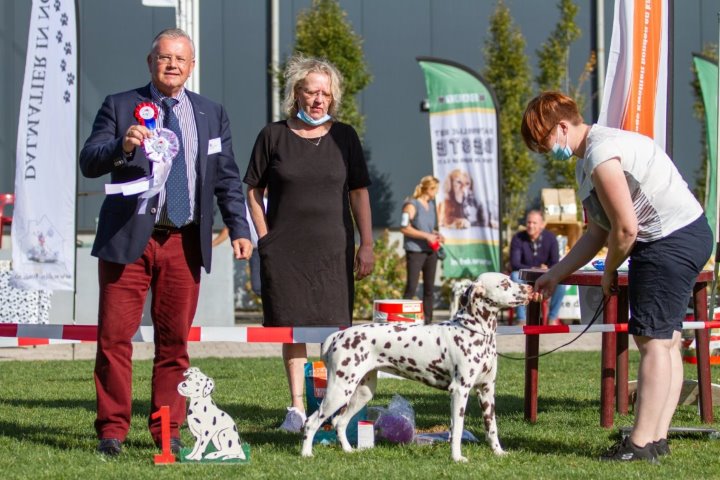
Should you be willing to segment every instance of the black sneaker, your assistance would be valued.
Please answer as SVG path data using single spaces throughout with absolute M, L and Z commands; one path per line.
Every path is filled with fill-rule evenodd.
M 113 438 L 105 438 L 100 440 L 96 451 L 109 457 L 113 457 L 119 455 L 122 451 L 122 444 L 119 439 Z
M 670 455 L 670 450 L 667 438 L 663 438 L 659 440 L 654 442 L 653 443 L 657 456 L 661 456 Z
M 643 447 L 638 447 L 631 442 L 630 437 L 626 438 L 618 442 L 610 448 L 607 452 L 600 456 L 600 461 L 630 461 L 645 460 L 652 464 L 659 464 L 654 443 L 650 442 Z

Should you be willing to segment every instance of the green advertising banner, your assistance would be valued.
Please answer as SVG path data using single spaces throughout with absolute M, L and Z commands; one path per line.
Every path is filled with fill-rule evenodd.
M 705 211 L 716 241 L 718 237 L 717 183 L 718 168 L 717 164 L 718 104 L 718 66 L 716 61 L 694 53 L 693 59 L 701 90 L 705 112 L 707 139 L 707 174 L 705 194 Z
M 437 197 L 439 231 L 444 236 L 447 256 L 443 263 L 443 275 L 448 278 L 473 278 L 484 272 L 501 270 L 498 129 L 497 111 L 493 94 L 479 75 L 467 67 L 450 61 L 427 57 L 418 57 L 417 60 L 425 76 L 430 115 L 430 133 L 434 176 L 442 181 Z

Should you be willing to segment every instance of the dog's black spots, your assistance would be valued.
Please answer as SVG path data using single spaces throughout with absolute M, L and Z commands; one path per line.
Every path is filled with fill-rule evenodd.
M 389 349 L 391 348 L 391 344 L 390 342 L 386 342 L 384 346 L 385 349 Z
M 187 417 L 192 416 L 193 411 L 191 410 L 193 409 L 188 409 L 187 416 L 189 416 Z
M 355 336 L 353 339 L 351 346 L 354 349 L 358 348 L 357 347 L 361 342 L 363 340 L 361 335 L 355 335 Z
M 225 412 L 222 412 L 221 415 L 221 417 L 225 416 Z
M 336 376 L 340 378 L 344 378 L 345 374 L 343 371 L 339 370 L 336 371 Z
M 409 347 L 409 343 L 408 343 L 404 345 L 403 348 L 406 349 Z
M 404 332 L 406 329 L 406 328 L 399 325 L 395 325 L 393 328 L 394 331 L 398 333 L 400 332 Z M 399 338 L 398 339 L 399 341 Z
M 475 376 L 475 370 L 472 368 L 471 367 L 469 374 L 471 378 L 474 378 Z
M 386 354 L 383 352 L 381 352 L 377 355 L 379 355 L 379 357 L 386 357 Z
M 342 346 L 345 350 L 349 350 L 350 346 L 350 340 L 348 337 L 342 345 Z
M 422 347 L 423 343 L 422 341 L 419 341 L 418 344 L 419 347 Z
M 235 432 L 239 431 L 237 429 L 237 426 L 235 425 L 233 425 L 233 431 Z
M 413 342 L 417 341 L 417 336 L 413 336 L 412 339 Z
M 408 363 L 411 365 L 415 366 L 417 364 L 415 360 L 412 358 L 408 358 Z
M 347 366 L 350 362 L 352 360 L 348 357 L 341 362 L 342 367 L 343 366 Z
M 376 339 L 373 338 L 371 342 L 373 346 L 374 345 L 376 344 Z
M 441 342 L 440 337 L 437 337 L 436 339 L 436 343 L 439 347 L 441 344 Z
M 400 337 L 399 335 L 397 338 L 397 341 L 401 341 L 402 339 L 401 335 Z
M 208 436 L 209 435 L 209 431 L 206 430 L 204 433 L 204 436 Z
M 228 443 L 228 447 L 232 447 L 233 442 L 231 441 L 233 440 L 229 440 Z
M 459 415 L 461 418 L 464 417 L 465 413 L 465 408 L 463 407 L 461 407 L 459 413 Z
M 212 426 L 213 425 L 214 427 L 217 423 L 217 417 L 213 416 Z
M 196 423 L 201 423 L 200 419 L 196 417 L 193 419 Z
M 204 406 L 203 411 L 206 412 L 207 412 L 207 406 Z
M 405 371 L 412 373 L 421 373 L 421 370 L 415 367 L 409 366 L 411 367 L 406 367 Z
M 335 352 L 337 352 L 337 346 L 336 346 L 333 344 L 334 345 L 332 350 L 333 354 Z

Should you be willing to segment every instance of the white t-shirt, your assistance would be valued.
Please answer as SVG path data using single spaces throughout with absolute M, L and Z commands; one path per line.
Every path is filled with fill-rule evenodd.
M 613 158 L 619 158 L 629 187 L 639 227 L 637 241 L 648 242 L 663 238 L 696 220 L 702 214 L 702 207 L 691 192 L 670 158 L 651 138 L 637 133 L 593 124 L 588 134 L 586 146 L 585 158 L 578 160 L 576 167 L 576 179 L 580 187 L 579 194 L 587 215 L 597 224 L 606 230 L 610 231 L 610 223 L 600 203 L 591 181 L 591 174 L 598 165 Z

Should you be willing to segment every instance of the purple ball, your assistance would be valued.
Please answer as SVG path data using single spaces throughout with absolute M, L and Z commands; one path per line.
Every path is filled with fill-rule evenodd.
M 375 428 L 378 438 L 394 443 L 406 444 L 412 442 L 415 432 L 414 427 L 410 420 L 403 416 L 397 414 L 387 413 L 380 416 L 375 424 Z

